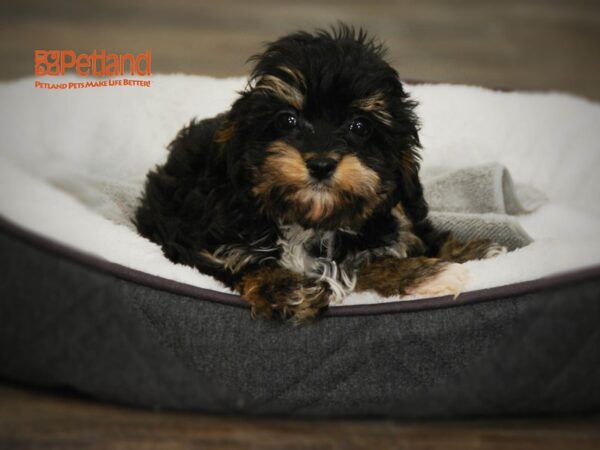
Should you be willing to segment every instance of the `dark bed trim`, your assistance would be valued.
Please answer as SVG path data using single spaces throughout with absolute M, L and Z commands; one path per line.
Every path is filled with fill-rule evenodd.
M 7 234 L 47 252 L 121 279 L 159 290 L 240 308 L 248 308 L 247 304 L 237 295 L 224 293 L 194 286 L 153 275 L 108 261 L 100 257 L 86 253 L 31 231 L 0 215 L 0 232 Z M 463 293 L 455 301 L 448 296 L 405 301 L 397 301 L 386 303 L 340 306 L 331 308 L 324 313 L 323 317 L 336 317 L 385 314 L 446 308 L 522 295 L 594 279 L 600 279 L 600 265 L 533 280 Z

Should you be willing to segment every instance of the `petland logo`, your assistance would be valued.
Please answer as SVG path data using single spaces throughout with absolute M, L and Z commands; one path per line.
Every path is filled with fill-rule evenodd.
M 81 77 L 97 77 L 93 81 L 71 82 L 63 82 L 53 83 L 36 80 L 34 85 L 38 88 L 53 89 L 73 89 L 118 86 L 127 86 L 150 87 L 151 81 L 147 80 L 120 78 L 113 78 L 128 75 L 143 77 L 151 75 L 151 51 L 149 48 L 146 52 L 135 55 L 128 53 L 124 54 L 108 53 L 104 50 L 95 50 L 91 53 L 76 54 L 73 50 L 34 50 L 34 72 L 37 77 L 54 76 L 63 76 L 70 73 L 74 73 Z M 101 77 L 114 77 L 106 80 L 97 80 Z

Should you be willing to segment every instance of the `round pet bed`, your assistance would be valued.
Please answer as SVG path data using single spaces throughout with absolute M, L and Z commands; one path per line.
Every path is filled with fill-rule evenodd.
M 548 201 L 536 211 L 516 218 L 534 242 L 495 259 L 466 263 L 472 277 L 467 291 L 457 298 L 383 299 L 372 294 L 352 296 L 345 305 L 331 307 L 320 320 L 301 326 L 252 319 L 243 301 L 218 283 L 188 267 L 174 265 L 163 257 L 159 247 L 137 235 L 127 219 L 147 170 L 166 158 L 165 147 L 180 126 L 193 116 L 206 117 L 226 109 L 244 80 L 217 80 L 204 77 L 155 76 L 150 88 L 127 88 L 50 92 L 33 88 L 32 78 L 0 86 L 2 126 L 0 169 L 0 376 L 8 380 L 52 388 L 68 388 L 92 397 L 145 407 L 259 415 L 439 417 L 443 416 L 586 413 L 600 410 L 600 180 L 600 105 L 560 94 L 503 93 L 465 86 L 415 85 L 408 88 L 420 104 L 425 169 L 441 166 L 452 169 L 493 162 L 507 166 L 515 180 L 546 194 Z

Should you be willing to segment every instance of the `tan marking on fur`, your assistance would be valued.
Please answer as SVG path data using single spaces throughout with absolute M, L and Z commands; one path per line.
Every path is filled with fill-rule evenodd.
M 397 219 L 399 225 L 398 240 L 397 246 L 402 250 L 405 256 L 414 256 L 425 253 L 425 246 L 423 242 L 417 235 L 413 233 L 413 224 L 406 214 L 401 203 L 398 203 L 391 211 L 392 215 Z
M 308 188 L 297 192 L 295 198 L 302 204 L 308 206 L 308 211 L 305 216 L 312 221 L 317 221 L 329 215 L 334 212 L 336 205 L 339 200 L 332 191 L 316 191 Z
M 333 176 L 336 187 L 349 192 L 366 197 L 376 196 L 380 188 L 380 179 L 376 172 L 362 164 L 360 160 L 355 155 L 347 155 L 341 159 Z
M 378 194 L 380 187 L 379 176 L 371 169 L 362 164 L 356 156 L 352 155 L 343 156 L 340 161 L 339 155 L 328 155 L 328 157 L 336 158 L 339 163 L 333 175 L 331 188 L 324 190 L 318 190 L 309 188 L 299 191 L 296 196 L 297 200 L 310 207 L 306 217 L 313 221 L 325 218 L 335 213 L 336 208 L 344 206 L 344 193 L 350 193 L 365 198 L 369 204 L 364 212 L 365 217 L 370 214 L 375 207 L 381 200 Z
M 367 218 L 382 199 L 379 195 L 380 185 L 380 180 L 376 172 L 362 164 L 355 155 L 347 155 L 339 159 L 339 155 L 336 155 L 339 163 L 332 177 L 332 186 L 327 190 L 320 190 L 308 189 L 299 191 L 296 197 L 303 204 L 310 206 L 306 217 L 310 220 L 317 221 L 334 214 L 337 208 L 344 207 L 344 193 L 351 193 L 366 199 L 367 203 L 363 212 L 363 218 Z
M 240 282 L 234 287 L 240 294 L 244 300 L 248 302 L 251 308 L 251 314 L 252 318 L 256 318 L 258 315 L 268 319 L 272 318 L 272 309 L 267 298 L 265 298 L 258 293 L 262 285 L 262 277 L 256 273 L 251 273 L 244 276 Z
M 468 280 L 468 272 L 466 268 L 460 264 L 456 263 L 447 263 L 442 270 L 433 276 L 422 280 L 418 283 L 405 290 L 408 295 L 427 296 L 438 296 L 451 295 L 455 298 L 462 292 Z
M 392 214 L 398 221 L 402 230 L 412 230 L 413 225 L 407 216 L 401 203 L 397 203 L 392 209 Z
M 321 186 L 315 185 L 306 166 L 304 156 L 297 149 L 282 141 L 275 141 L 267 149 L 268 155 L 260 169 L 256 174 L 255 185 L 252 191 L 256 196 L 268 196 L 270 192 L 279 187 L 292 188 L 292 193 L 288 189 L 287 200 L 297 206 L 289 214 L 289 219 L 293 219 L 295 214 L 299 214 L 311 222 L 317 222 L 327 219 L 331 219 L 339 208 L 352 207 L 347 202 L 347 194 L 350 193 L 367 200 L 359 217 L 363 221 L 384 200 L 380 192 L 380 180 L 377 174 L 371 169 L 362 164 L 356 156 L 350 155 L 342 157 L 331 180 L 331 186 Z M 340 159 L 339 154 L 329 156 Z
M 256 90 L 264 90 L 272 93 L 298 110 L 301 110 L 304 102 L 304 96 L 296 87 L 292 86 L 279 78 L 272 75 L 265 75 L 257 81 Z
M 402 152 L 401 161 L 402 168 L 403 170 L 404 176 L 413 176 L 417 178 L 420 167 L 419 161 L 417 156 L 411 152 Z
M 335 207 L 336 199 L 333 191 L 316 190 L 310 187 L 309 183 L 310 177 L 304 159 L 298 150 L 282 141 L 276 141 L 266 150 L 270 154 L 265 160 L 262 167 L 262 173 L 259 181 L 253 189 L 254 193 L 258 195 L 266 193 L 277 186 L 292 186 L 297 189 L 292 200 L 306 208 L 306 216 L 309 220 L 316 221 L 332 213 Z
M 384 124 L 390 126 L 392 123 L 392 115 L 387 111 L 387 107 L 384 95 L 380 92 L 375 92 L 374 94 L 366 98 L 360 99 L 353 102 L 352 105 L 362 110 L 372 114 L 380 121 Z
M 309 174 L 303 158 L 297 149 L 282 141 L 274 141 L 266 150 L 269 155 L 264 161 L 261 169 L 262 173 L 258 182 L 253 189 L 254 194 L 264 194 L 277 185 L 294 186 L 298 188 L 303 187 L 309 178 Z
M 384 296 L 403 295 L 457 295 L 464 286 L 467 280 L 466 269 L 460 265 L 447 262 L 437 258 L 415 257 L 401 259 L 391 256 L 387 256 L 364 264 L 360 269 L 356 288 L 356 292 L 371 290 Z
M 235 131 L 235 122 L 226 122 L 223 127 L 219 128 L 215 133 L 214 138 L 214 142 L 218 144 L 223 144 L 230 140 L 233 136 Z
M 265 267 L 244 275 L 241 281 L 236 285 L 236 289 L 250 305 L 253 318 L 258 315 L 269 318 L 277 317 L 290 320 L 294 323 L 301 323 L 313 318 L 328 305 L 331 292 L 322 284 L 315 280 L 311 280 L 284 268 L 272 267 Z
M 381 188 L 381 182 L 379 177 L 376 172 L 366 166 L 354 155 L 346 155 L 341 159 L 333 176 L 334 184 L 333 189 L 341 204 L 344 192 L 348 192 L 361 197 L 366 200 L 362 214 L 363 219 L 367 218 L 379 204 L 385 200 L 384 196 L 380 194 Z
M 297 70 L 296 69 L 285 66 L 278 66 L 278 69 L 284 72 L 290 76 L 293 79 L 297 86 L 301 87 L 302 89 L 306 90 L 307 85 L 303 75 Z
M 439 250 L 439 257 L 448 261 L 459 262 L 465 262 L 470 260 L 485 259 L 506 253 L 506 248 L 489 240 L 485 239 L 476 240 L 468 242 L 461 242 L 450 235 Z

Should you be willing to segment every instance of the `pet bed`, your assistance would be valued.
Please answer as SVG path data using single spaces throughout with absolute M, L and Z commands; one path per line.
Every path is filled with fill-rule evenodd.
M 35 89 L 31 78 L 0 86 L 1 130 L 0 173 L 0 375 L 6 379 L 39 386 L 67 388 L 96 398 L 145 407 L 259 415 L 423 417 L 591 412 L 600 410 L 600 179 L 600 105 L 562 94 L 504 93 L 473 87 L 441 85 L 411 85 L 407 87 L 420 106 L 426 191 L 437 223 L 469 236 L 492 233 L 515 251 L 489 260 L 465 263 L 471 275 L 467 291 L 457 298 L 384 299 L 372 294 L 352 295 L 343 305 L 330 308 L 321 319 L 303 326 L 252 320 L 243 301 L 211 278 L 165 260 L 159 247 L 137 235 L 129 221 L 146 172 L 166 157 L 165 148 L 178 129 L 193 116 L 208 117 L 226 109 L 245 80 L 170 75 L 153 77 L 151 88 L 123 87 L 57 91 Z

